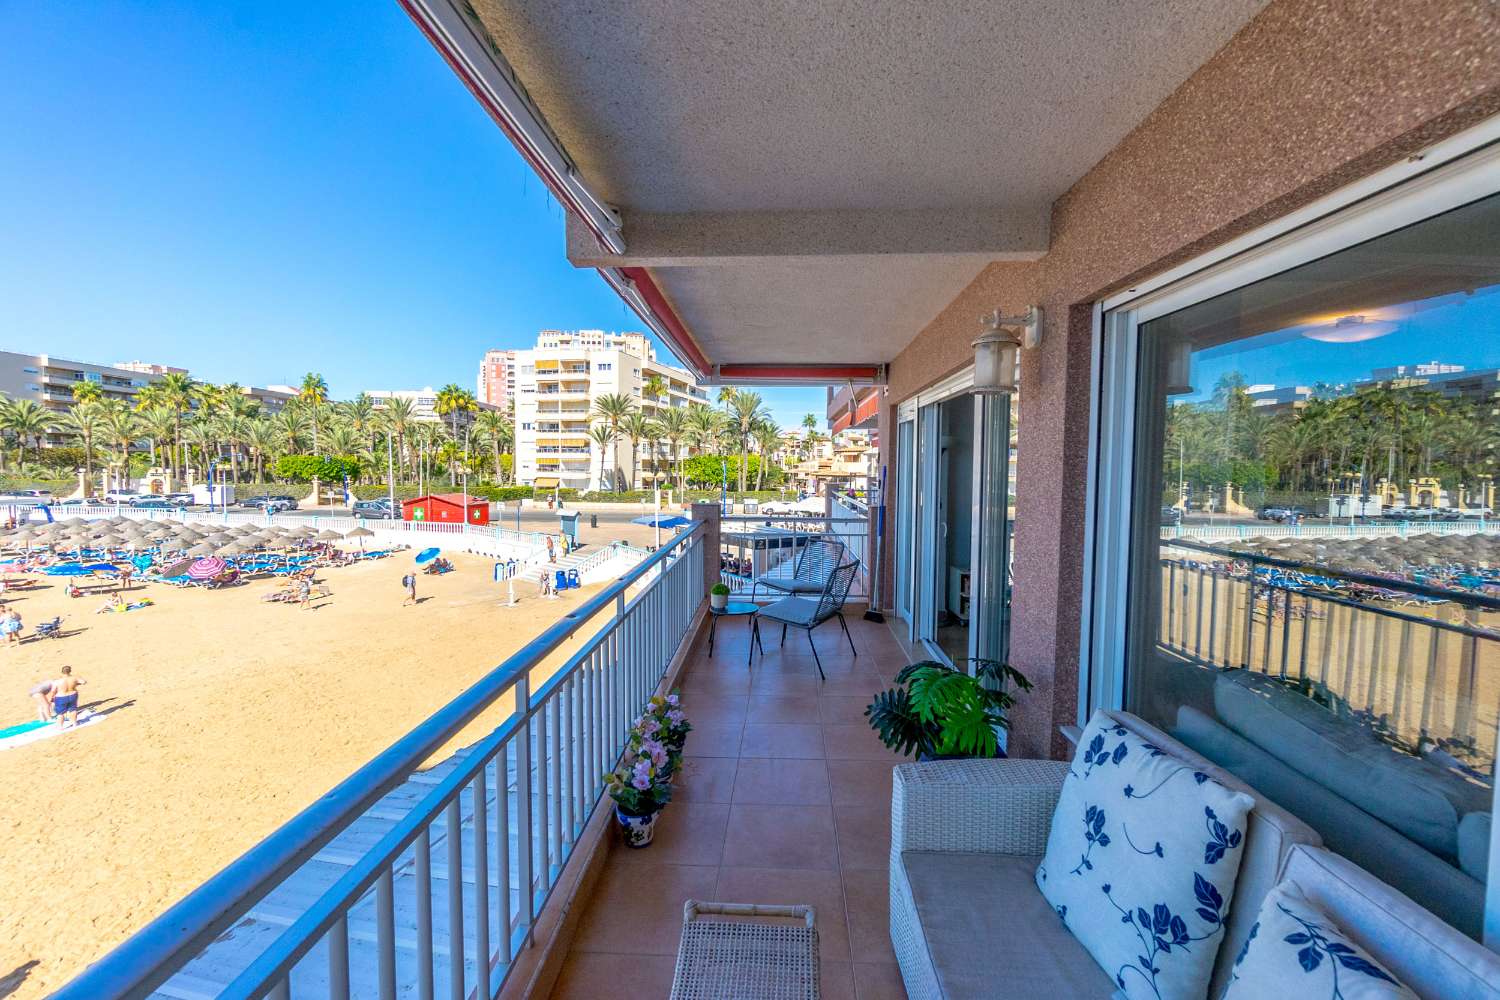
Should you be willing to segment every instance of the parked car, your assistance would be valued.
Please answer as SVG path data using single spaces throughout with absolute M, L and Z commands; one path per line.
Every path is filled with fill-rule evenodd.
M 298 503 L 296 499 L 288 495 L 257 495 L 240 500 L 240 506 L 244 507 L 265 509 L 272 505 L 276 506 L 277 510 L 297 509 Z
M 163 497 L 150 497 L 132 503 L 131 508 L 139 510 L 173 510 L 178 509 L 178 505 Z
M 1174 527 L 1180 524 L 1182 520 L 1182 511 L 1175 507 L 1163 506 L 1161 509 L 1161 516 L 1160 525 L 1166 527 Z
M 185 507 L 194 504 L 194 497 L 192 493 L 188 492 L 179 492 L 165 495 L 164 499 L 168 500 L 175 505 L 181 507 Z
M 104 493 L 101 498 L 105 503 L 116 504 L 132 504 L 139 499 L 144 499 L 148 496 L 135 491 L 125 490 L 117 490 Z
M 377 499 L 373 500 L 357 501 L 353 504 L 352 511 L 354 516 L 372 519 L 397 519 L 401 517 L 399 506 L 393 507 L 388 499 Z
M 1255 515 L 1258 520 L 1280 521 L 1284 519 L 1288 512 L 1286 508 L 1275 506 L 1266 506 L 1259 509 Z

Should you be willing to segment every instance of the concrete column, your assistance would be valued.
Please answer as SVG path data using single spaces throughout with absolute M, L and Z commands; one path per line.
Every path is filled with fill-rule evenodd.
M 720 581 L 721 523 L 721 509 L 718 502 L 694 502 L 691 507 L 691 516 L 694 521 L 705 525 L 703 541 L 704 575 L 705 598 L 709 589 Z

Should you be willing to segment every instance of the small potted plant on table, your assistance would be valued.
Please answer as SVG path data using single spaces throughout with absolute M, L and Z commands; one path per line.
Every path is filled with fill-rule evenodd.
M 1011 689 L 1030 690 L 1030 681 L 1010 665 L 994 660 L 972 658 L 973 673 L 930 660 L 907 665 L 895 677 L 898 686 L 877 695 L 864 712 L 884 745 L 903 756 L 915 755 L 918 760 L 1004 756 L 996 733 L 1009 727 L 1006 712 L 1016 703 Z
M 710 590 L 710 604 L 712 609 L 718 611 L 723 611 L 727 606 L 730 590 L 728 586 L 722 583 L 715 583 Z

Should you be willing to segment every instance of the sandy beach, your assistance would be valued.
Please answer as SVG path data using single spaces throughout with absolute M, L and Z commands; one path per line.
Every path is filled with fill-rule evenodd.
M 56 579 L 8 596 L 25 619 L 27 636 L 35 623 L 62 613 L 66 637 L 0 648 L 0 727 L 35 718 L 29 688 L 68 665 L 86 682 L 80 704 L 107 715 L 104 721 L 0 753 L 0 785 L 7 789 L 0 848 L 0 996 L 37 997 L 55 989 L 441 706 L 598 588 L 544 601 L 530 583 L 516 585 L 520 606 L 504 608 L 505 587 L 491 582 L 490 560 L 453 554 L 456 573 L 419 579 L 420 605 L 403 608 L 400 579 L 412 562 L 408 554 L 319 573 L 333 593 L 307 610 L 259 600 L 277 585 L 266 579 L 222 591 L 133 586 L 129 599 L 152 598 L 156 606 L 123 614 L 95 614 L 104 592 L 70 600 Z M 475 722 L 452 746 L 470 743 L 509 711 L 503 704 Z

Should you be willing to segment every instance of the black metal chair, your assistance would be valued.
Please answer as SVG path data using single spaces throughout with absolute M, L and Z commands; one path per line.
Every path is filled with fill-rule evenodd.
M 758 647 L 764 656 L 759 629 L 760 619 L 782 623 L 781 645 L 784 645 L 788 626 L 805 630 L 821 678 L 826 679 L 811 633 L 814 628 L 836 617 L 855 657 L 857 653 L 842 610 L 860 565 L 858 560 L 852 560 L 837 567 L 829 574 L 817 599 L 798 596 L 789 596 L 760 609 L 751 615 L 753 651 Z
M 753 578 L 749 599 L 754 601 L 757 589 L 762 587 L 788 595 L 817 595 L 822 593 L 832 572 L 849 557 L 843 542 L 830 538 L 814 538 L 808 540 L 794 558 L 791 576 L 768 574 Z

